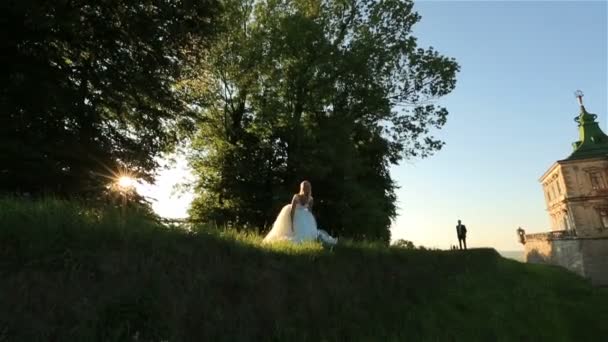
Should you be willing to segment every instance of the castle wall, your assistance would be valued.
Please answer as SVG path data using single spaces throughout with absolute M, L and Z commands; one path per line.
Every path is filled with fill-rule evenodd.
M 602 217 L 602 211 L 608 211 L 608 204 L 606 198 L 590 198 L 583 201 L 570 203 L 569 207 L 573 215 L 574 226 L 579 237 L 608 237 L 608 216 L 605 218 Z
M 552 251 L 552 245 L 549 240 L 539 239 L 526 241 L 524 255 L 524 260 L 527 262 L 541 264 L 551 263 Z
M 578 123 L 580 140 L 574 143 L 574 151 L 568 158 L 555 162 L 541 177 L 539 181 L 542 185 L 547 211 L 551 224 L 551 232 L 525 235 L 525 257 L 527 262 L 534 263 L 559 265 L 590 279 L 596 285 L 608 285 L 608 136 L 604 134 L 595 120 L 598 115 L 587 113 L 582 102 L 582 92 L 578 96 L 581 112 L 576 120 Z
M 587 276 L 584 261 L 584 254 L 580 252 L 582 249 L 581 240 L 577 239 L 573 239 L 569 240 L 557 240 L 551 241 L 553 245 L 553 263 L 564 267 L 582 276 Z
M 608 159 L 603 157 L 580 160 L 572 160 L 560 161 L 553 165 L 540 179 L 542 186 L 552 231 L 575 230 L 578 236 L 591 238 L 600 237 L 608 237 Z
M 608 238 L 603 238 L 599 239 L 589 239 L 581 240 L 585 272 L 585 276 L 589 277 L 594 285 L 599 285 L 608 286 Z
M 541 181 L 547 209 L 551 225 L 551 230 L 556 231 L 569 229 L 564 218 L 567 218 L 565 206 L 562 205 L 567 193 L 566 181 L 562 172 L 562 165 L 557 163 L 542 177 Z
M 525 258 L 526 262 L 538 264 L 547 264 L 558 265 L 587 278 L 595 285 L 608 286 L 608 238 L 565 238 L 553 239 L 549 233 L 529 235 L 525 245 Z
M 598 190 L 608 189 L 608 176 L 607 172 L 608 166 L 608 161 L 604 159 L 591 159 L 589 160 L 579 160 L 567 162 L 561 162 L 562 176 L 567 195 L 570 198 L 591 196 L 596 195 Z M 592 182 L 591 174 L 596 174 Z
M 561 266 L 582 276 L 585 276 L 585 273 L 583 253 L 581 253 L 581 239 L 574 239 L 552 240 L 548 238 L 534 238 L 526 241 L 525 248 L 525 258 L 526 262 L 538 264 L 551 264 Z

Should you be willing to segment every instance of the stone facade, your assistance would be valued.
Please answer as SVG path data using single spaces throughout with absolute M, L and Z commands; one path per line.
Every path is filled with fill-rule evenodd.
M 550 217 L 551 231 L 574 230 L 579 237 L 608 237 L 608 156 L 590 159 L 580 160 L 567 160 L 556 162 L 540 180 L 543 187 L 547 211 Z

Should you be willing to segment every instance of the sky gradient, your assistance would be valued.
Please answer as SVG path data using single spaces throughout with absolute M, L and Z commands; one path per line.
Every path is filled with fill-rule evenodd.
M 403 238 L 428 247 L 446 248 L 457 243 L 455 225 L 459 218 L 467 225 L 469 247 L 493 247 L 499 250 L 522 250 L 516 239 L 515 230 L 519 225 L 529 232 L 549 231 L 549 220 L 544 207 L 544 199 L 538 179 L 556 160 L 566 158 L 572 150 L 571 145 L 578 137 L 577 127 L 573 119 L 579 112 L 573 92 L 579 88 L 585 93 L 584 102 L 588 111 L 597 114 L 601 128 L 607 132 L 608 94 L 608 7 L 606 2 L 524 1 L 418 1 L 414 7 L 423 18 L 413 29 L 421 47 L 433 46 L 442 54 L 456 58 L 461 67 L 455 92 L 435 102 L 447 107 L 450 112 L 446 126 L 435 135 L 446 142 L 445 147 L 433 156 L 423 160 L 410 160 L 392 168 L 392 175 L 399 185 L 398 196 L 399 215 L 392 228 L 393 239 Z M 158 200 L 153 206 L 161 216 L 184 217 L 192 195 L 172 196 L 172 185 L 187 176 L 183 160 L 171 170 L 161 171 L 155 186 L 139 187 L 140 192 Z
M 446 2 L 422 1 L 414 6 L 423 18 L 414 30 L 421 46 L 432 45 L 445 54 L 456 58 L 462 68 L 455 91 L 438 102 L 446 106 L 450 112 L 446 126 L 438 134 L 446 143 L 445 148 L 429 159 L 412 161 L 393 168 L 392 174 L 402 188 L 398 192 L 400 215 L 393 227 L 393 237 L 413 240 L 417 244 L 444 248 L 456 243 L 455 224 L 460 217 L 467 226 L 469 245 L 494 247 L 500 250 L 523 249 L 516 241 L 515 229 L 520 225 L 529 232 L 549 231 L 549 221 L 544 205 L 544 198 L 538 179 L 556 160 L 565 158 L 572 151 L 571 143 L 577 140 L 578 132 L 573 119 L 579 112 L 573 92 L 577 89 L 584 90 L 586 109 L 598 115 L 602 129 L 606 130 L 607 99 L 608 17 L 606 2 L 565 2 L 561 1 L 523 2 Z

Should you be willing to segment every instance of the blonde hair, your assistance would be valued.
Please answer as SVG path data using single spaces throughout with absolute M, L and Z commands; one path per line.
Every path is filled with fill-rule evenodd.
M 310 182 L 306 180 L 305 180 L 300 183 L 300 192 L 298 192 L 302 195 L 306 194 L 308 197 L 312 197 L 312 187 Z

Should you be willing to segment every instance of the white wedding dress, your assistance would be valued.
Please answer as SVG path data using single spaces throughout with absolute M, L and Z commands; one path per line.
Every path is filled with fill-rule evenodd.
M 275 221 L 271 230 L 264 239 L 263 242 L 289 241 L 298 244 L 311 241 L 320 241 L 325 244 L 334 245 L 337 243 L 337 239 L 332 237 L 326 232 L 317 228 L 317 223 L 312 213 L 307 205 L 296 203 L 296 208 L 294 212 L 293 225 L 292 230 L 291 210 L 292 204 L 285 205 L 281 210 Z

